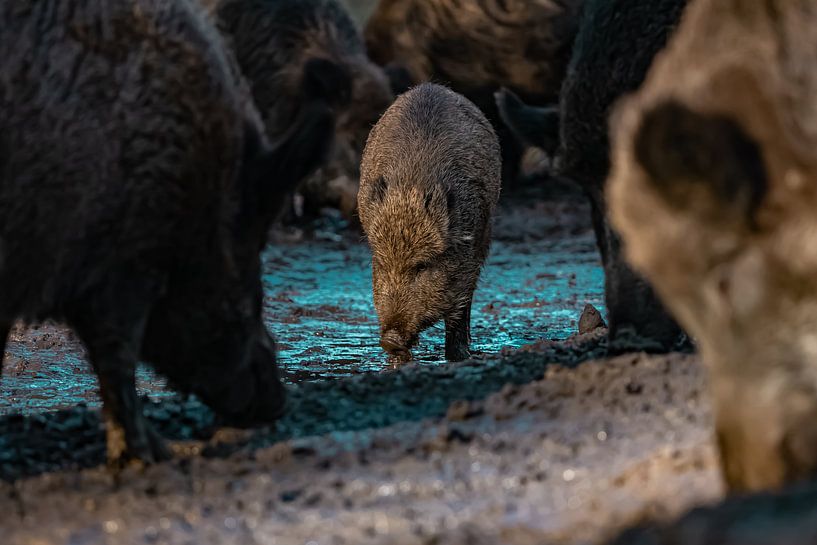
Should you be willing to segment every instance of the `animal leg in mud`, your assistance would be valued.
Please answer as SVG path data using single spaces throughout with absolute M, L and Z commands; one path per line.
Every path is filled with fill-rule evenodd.
M 97 301 L 91 303 L 89 312 L 84 312 L 70 321 L 87 348 L 90 360 L 98 378 L 103 405 L 103 416 L 105 421 L 108 463 L 112 470 L 119 470 L 127 461 L 134 460 L 150 463 L 168 459 L 170 455 L 162 440 L 145 419 L 135 386 L 135 371 L 139 356 L 143 333 L 150 306 L 150 290 L 145 290 L 146 285 L 138 283 L 132 286 L 111 280 L 112 290 L 107 294 L 102 294 Z M 100 309 L 116 309 L 113 313 L 100 311 Z M 127 294 L 124 301 L 117 294 Z
M 461 361 L 470 357 L 469 345 L 470 343 L 470 320 L 473 295 L 472 294 L 460 312 L 456 312 L 445 319 L 445 355 L 447 360 L 452 361 Z

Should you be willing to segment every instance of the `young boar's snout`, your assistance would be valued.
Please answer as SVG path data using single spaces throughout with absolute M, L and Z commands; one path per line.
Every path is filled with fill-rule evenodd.
M 388 329 L 381 334 L 380 345 L 387 353 L 397 355 L 405 355 L 409 353 L 411 345 L 411 339 L 407 336 L 400 333 L 395 329 Z

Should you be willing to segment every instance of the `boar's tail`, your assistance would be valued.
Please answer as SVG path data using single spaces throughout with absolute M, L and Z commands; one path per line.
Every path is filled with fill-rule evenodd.
M 554 106 L 542 107 L 527 106 L 517 95 L 505 88 L 501 88 L 495 95 L 495 99 L 500 116 L 504 123 L 523 144 L 541 148 L 553 159 L 558 147 L 560 139 L 559 134 L 560 129 L 558 108 Z

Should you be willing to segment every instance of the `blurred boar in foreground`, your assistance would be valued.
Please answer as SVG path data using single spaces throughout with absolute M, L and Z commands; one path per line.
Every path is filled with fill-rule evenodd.
M 696 0 L 667 52 L 660 57 L 641 92 L 622 104 L 616 115 L 614 165 L 609 188 L 611 216 L 623 236 L 628 259 L 647 276 L 684 326 L 698 339 L 709 373 L 724 474 L 730 489 L 738 491 L 774 487 L 817 474 L 817 195 L 817 5 L 807 0 Z
M 6 288 L 0 303 L 0 336 L 3 346 L 13 320 L 38 321 L 51 318 L 68 323 L 83 341 L 99 381 L 106 425 L 109 462 L 118 464 L 132 457 L 148 462 L 166 458 L 169 453 L 143 416 L 133 378 L 137 361 L 147 361 L 181 390 L 193 392 L 232 423 L 247 424 L 273 421 L 284 409 L 285 393 L 278 376 L 274 343 L 261 321 L 260 251 L 277 203 L 301 175 L 305 158 L 325 155 L 329 143 L 323 135 L 332 122 L 331 109 L 318 97 L 307 102 L 299 111 L 291 129 L 269 151 L 257 113 L 235 80 L 214 31 L 197 6 L 185 0 L 33 0 L 0 3 L 0 230 L 0 280 Z
M 264 121 L 268 137 L 274 141 L 287 131 L 292 124 L 304 99 L 301 92 L 301 82 L 305 77 L 320 81 L 327 94 L 324 100 L 334 105 L 336 142 L 332 156 L 311 158 L 307 170 L 312 176 L 301 187 L 300 193 L 306 198 L 305 207 L 313 211 L 323 206 L 336 206 L 351 216 L 357 190 L 358 167 L 368 131 L 394 99 L 384 71 L 368 59 L 361 34 L 345 7 L 337 0 L 203 0 L 208 6 L 252 91 L 252 95 Z M 348 178 L 352 183 L 332 183 L 342 177 Z
M 471 305 L 479 274 L 489 250 L 493 212 L 499 195 L 501 171 L 499 145 L 489 122 L 472 103 L 447 88 L 432 84 L 422 84 L 399 97 L 372 130 L 364 152 L 359 200 L 359 214 L 373 253 L 373 294 L 381 328 L 381 345 L 395 361 L 407 361 L 420 332 L 441 320 L 445 320 L 445 357 L 453 362 L 469 357 Z
M 494 124 L 502 144 L 503 180 L 512 183 L 518 174 L 523 149 L 500 120 L 493 97 L 494 92 L 503 85 L 533 104 L 547 104 L 557 99 L 569 58 L 583 0 L 468 0 L 380 0 L 365 28 L 366 46 L 373 60 L 386 68 L 397 91 L 413 83 L 436 81 L 449 86 L 476 104 Z

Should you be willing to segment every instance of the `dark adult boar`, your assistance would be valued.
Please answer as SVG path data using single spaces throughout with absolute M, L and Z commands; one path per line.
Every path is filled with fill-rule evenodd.
M 99 380 L 107 431 L 109 461 L 118 463 L 132 457 L 151 462 L 169 454 L 143 417 L 134 382 L 134 368 L 139 359 L 150 363 L 180 389 L 195 393 L 215 410 L 239 425 L 273 421 L 283 411 L 285 395 L 276 367 L 274 343 L 261 321 L 260 252 L 276 201 L 303 173 L 303 158 L 325 154 L 328 143 L 322 136 L 332 121 L 328 106 L 316 99 L 300 110 L 295 126 L 268 152 L 258 117 L 233 78 L 215 32 L 196 7 L 184 0 L 32 0 L 0 3 L 0 233 L 0 336 L 3 346 L 13 320 L 38 321 L 50 318 L 68 323 L 82 339 Z
M 613 224 L 622 233 L 628 258 L 653 284 L 682 324 L 698 339 L 714 397 L 715 420 L 725 479 L 732 490 L 762 489 L 817 476 L 817 196 L 817 5 L 808 0 L 696 0 L 668 50 L 655 64 L 643 89 L 623 104 L 615 117 L 613 168 L 608 192 Z
M 586 190 L 592 206 L 592 220 L 605 271 L 605 295 L 609 318 L 610 351 L 617 352 L 634 349 L 660 352 L 676 348 L 685 334 L 667 313 L 651 288 L 623 259 L 618 234 L 610 227 L 606 214 L 605 182 L 610 168 L 608 128 L 608 119 L 613 105 L 620 97 L 635 90 L 641 85 L 656 54 L 664 48 L 670 35 L 681 19 L 687 0 L 587 0 L 557 110 L 526 111 L 509 95 L 499 95 L 498 100 L 504 118 L 514 126 L 516 134 L 528 134 L 534 144 L 557 147 L 556 160 L 558 173 L 573 180 Z M 536 122 L 540 123 L 539 136 L 530 136 L 535 130 L 529 125 Z
M 372 249 L 373 293 L 381 328 L 381 345 L 396 361 L 410 360 L 410 350 L 417 341 L 419 333 L 440 320 L 445 319 L 445 354 L 447 359 L 457 361 L 469 357 L 470 313 L 473 295 L 481 269 L 489 250 L 493 212 L 499 195 L 501 171 L 499 145 L 491 125 L 480 111 L 465 98 L 442 86 L 423 84 L 400 96 L 372 130 L 365 149 L 361 169 L 361 186 L 358 198 L 360 218 Z
M 275 140 L 291 126 L 303 100 L 299 85 L 305 73 L 325 82 L 323 86 L 329 95 L 327 99 L 335 104 L 337 141 L 334 154 L 328 158 L 315 157 L 310 160 L 308 172 L 313 173 L 322 166 L 326 171 L 313 175 L 302 194 L 313 209 L 329 203 L 342 208 L 341 201 L 350 195 L 353 201 L 356 194 L 359 162 L 369 130 L 393 100 L 388 81 L 382 69 L 371 62 L 367 56 L 360 31 L 343 5 L 337 0 L 204 0 L 234 53 L 241 71 L 251 87 L 254 100 L 262 115 L 269 139 Z M 356 182 L 333 198 L 334 189 L 327 186 L 331 180 L 344 175 Z
M 512 183 L 518 174 L 523 149 L 500 121 L 492 95 L 500 86 L 508 87 L 532 103 L 545 104 L 557 99 L 577 28 L 578 16 L 583 0 L 426 0 L 380 0 L 365 28 L 366 45 L 372 59 L 393 74 L 403 76 L 397 90 L 409 82 L 440 81 L 474 102 L 494 124 L 502 144 L 504 179 Z

